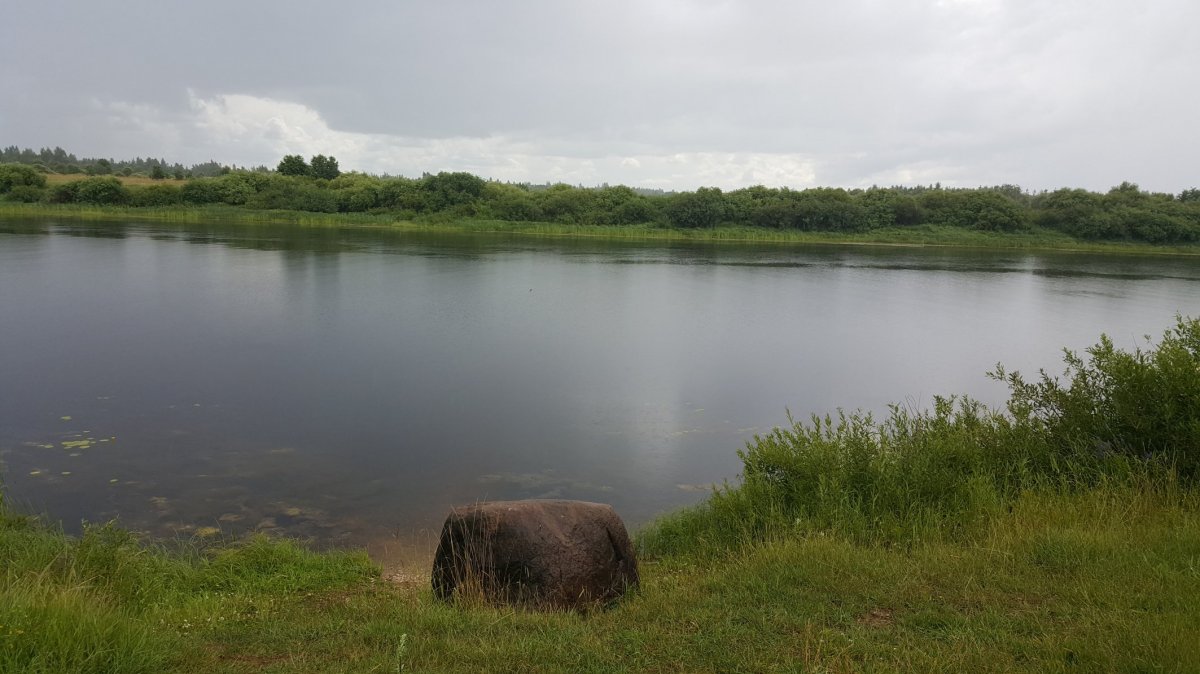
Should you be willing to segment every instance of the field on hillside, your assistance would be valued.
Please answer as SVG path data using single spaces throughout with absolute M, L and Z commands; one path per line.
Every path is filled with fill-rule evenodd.
M 157 180 L 143 176 L 129 176 L 113 175 L 109 177 L 115 177 L 123 184 L 127 186 L 143 186 L 163 183 L 182 184 L 187 181 L 177 181 L 172 178 Z M 82 174 L 55 174 L 51 173 L 46 175 L 47 186 L 50 186 L 85 179 L 92 176 Z

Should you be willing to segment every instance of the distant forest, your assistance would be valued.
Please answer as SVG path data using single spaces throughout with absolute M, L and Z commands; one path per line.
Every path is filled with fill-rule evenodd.
M 746 227 L 833 232 L 853 232 L 929 225 L 1014 233 L 1040 228 L 1062 232 L 1082 240 L 1137 241 L 1160 244 L 1200 243 L 1200 189 L 1189 189 L 1177 194 L 1148 192 L 1127 181 L 1103 193 L 1068 188 L 1034 193 L 1012 185 L 951 189 L 940 185 L 875 187 L 861 189 L 817 188 L 798 190 L 757 186 L 728 191 L 706 187 L 686 192 L 666 192 L 618 186 L 531 185 L 491 181 L 468 173 L 444 172 L 413 178 L 342 172 L 335 157 L 287 155 L 274 170 L 262 166 L 248 169 L 209 162 L 188 167 L 151 158 L 128 160 L 79 158 L 58 148 L 36 151 L 14 147 L 0 151 L 0 197 L 12 201 L 147 207 L 195 206 L 217 204 L 253 209 L 385 213 L 404 219 L 473 218 L 586 225 L 651 225 L 679 228 Z M 115 176 L 148 178 L 147 184 L 129 184 Z M 76 173 L 87 175 L 76 180 L 64 176 Z

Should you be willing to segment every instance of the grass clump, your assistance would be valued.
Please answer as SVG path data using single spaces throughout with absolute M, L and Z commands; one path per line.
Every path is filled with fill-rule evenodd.
M 645 553 L 662 554 L 724 549 L 801 530 L 826 530 L 860 541 L 910 542 L 934 536 L 968 535 L 1024 490 L 1045 485 L 1078 490 L 1105 480 L 1157 474 L 1177 474 L 1185 484 L 1192 485 L 1200 473 L 1200 320 L 1180 318 L 1158 343 L 1122 352 L 1105 336 L 1083 356 L 1067 351 L 1062 379 L 1043 372 L 1033 381 L 999 367 L 991 375 L 1010 384 L 1011 396 L 1005 414 L 965 398 L 936 398 L 931 410 L 910 411 L 894 405 L 881 423 L 860 412 L 797 422 L 789 416 L 789 425 L 753 439 L 739 454 L 744 465 L 740 484 L 721 486 L 704 504 L 664 518 L 643 532 L 639 541 Z
M 316 554 L 289 542 L 255 538 L 230 547 L 207 550 L 190 546 L 174 550 L 138 541 L 133 535 L 111 525 L 87 527 L 83 535 L 75 539 L 34 520 L 16 515 L 0 504 L 0 672 L 164 672 L 197 645 L 188 636 L 201 625 L 211 625 L 214 617 L 233 621 L 282 595 L 338 589 L 378 575 L 365 555 L 348 553 Z

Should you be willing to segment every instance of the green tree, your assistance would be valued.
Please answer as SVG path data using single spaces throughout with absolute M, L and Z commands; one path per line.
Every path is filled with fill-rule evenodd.
M 461 172 L 440 172 L 435 175 L 426 175 L 421 181 L 421 188 L 427 195 L 429 205 L 435 210 L 442 210 L 471 204 L 483 196 L 486 184 L 484 180 L 469 173 Z
M 286 155 L 279 163 L 277 169 L 278 173 L 288 176 L 307 176 L 311 174 L 311 170 L 307 162 L 299 155 Z
M 75 202 L 102 205 L 118 205 L 127 203 L 129 199 L 129 192 L 116 177 L 93 177 L 77 181 L 75 191 Z
M 20 164 L 0 164 L 0 194 L 6 193 L 15 187 L 26 186 L 40 188 L 46 186 L 46 179 L 44 175 L 32 167 Z
M 166 172 L 160 164 L 155 164 L 152 168 L 150 173 L 150 177 L 155 180 L 164 180 L 167 176 Z
M 340 171 L 337 159 L 332 156 L 327 156 L 318 154 L 312 157 L 311 162 L 310 173 L 313 177 L 331 180 L 335 179 L 340 175 Z
M 666 207 L 666 215 L 671 225 L 677 227 L 691 228 L 714 227 L 724 219 L 728 210 L 728 205 L 720 188 L 710 188 L 702 187 L 693 192 L 686 192 L 675 195 Z
M 130 205 L 140 207 L 159 207 L 180 204 L 183 200 L 181 187 L 171 184 L 156 184 L 130 189 Z
M 16 185 L 7 194 L 6 198 L 10 201 L 26 203 L 32 203 L 42 201 L 46 195 L 46 189 L 44 188 L 27 185 Z

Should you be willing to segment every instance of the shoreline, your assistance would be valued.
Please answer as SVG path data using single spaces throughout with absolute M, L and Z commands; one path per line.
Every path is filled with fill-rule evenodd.
M 1108 241 L 1090 242 L 1077 240 L 1060 233 L 1043 230 L 1006 234 L 976 231 L 945 226 L 923 225 L 849 233 L 722 227 L 707 229 L 681 229 L 650 225 L 580 225 L 540 222 L 520 222 L 466 218 L 447 219 L 438 217 L 426 219 L 402 220 L 391 214 L 343 213 L 314 213 L 301 211 L 253 210 L 235 207 L 175 207 L 153 208 L 35 204 L 0 202 L 0 221 L 23 219 L 41 220 L 60 219 L 82 222 L 111 222 L 132 221 L 182 225 L 210 223 L 247 226 L 291 225 L 304 228 L 336 228 L 456 234 L 501 234 L 535 238 L 569 238 L 666 243 L 853 246 L 1106 254 L 1200 256 L 1200 246 L 1159 246 L 1143 243 Z

